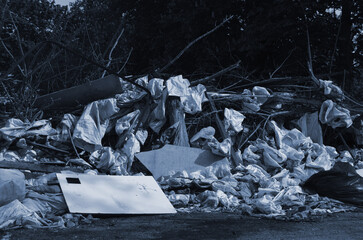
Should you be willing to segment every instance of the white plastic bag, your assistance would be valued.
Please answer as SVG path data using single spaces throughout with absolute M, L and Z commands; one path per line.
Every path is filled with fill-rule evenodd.
M 25 177 L 23 173 L 18 170 L 6 169 L 0 169 L 0 206 L 7 204 L 16 199 L 23 200 L 25 196 Z

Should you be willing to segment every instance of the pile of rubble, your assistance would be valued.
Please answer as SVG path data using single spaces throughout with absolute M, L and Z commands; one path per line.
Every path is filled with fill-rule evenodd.
M 343 92 L 331 82 L 321 80 L 318 88 L 314 91 L 323 93 L 314 101 L 307 98 L 299 98 L 293 92 L 275 93 L 263 87 L 255 86 L 250 90 L 246 88 L 242 93 L 208 91 L 202 83 L 195 86 L 181 76 L 166 79 L 144 77 L 137 79 L 134 84 L 114 77 L 121 86 L 114 97 L 93 101 L 84 107 L 82 114 L 64 114 L 61 120 L 43 119 L 30 122 L 14 118 L 7 119 L 1 128 L 0 179 L 0 229 L 15 227 L 69 227 L 93 220 L 93 210 L 79 211 L 68 198 L 67 194 L 77 195 L 77 191 L 86 192 L 79 187 L 87 184 L 101 190 L 119 186 L 99 186 L 102 181 L 97 176 L 113 175 L 143 177 L 153 175 L 169 201 L 179 212 L 208 211 L 227 211 L 274 218 L 301 220 L 330 213 L 355 209 L 354 205 L 363 205 L 362 189 L 363 179 L 360 175 L 363 167 L 360 150 L 349 149 L 338 153 L 334 147 L 323 145 L 322 123 L 334 129 L 350 127 L 355 119 L 341 103 L 344 98 Z M 79 100 L 80 96 L 67 97 L 67 90 L 57 98 L 51 94 L 39 98 L 44 109 L 64 103 Z M 321 191 L 322 187 L 335 182 L 350 190 L 341 195 L 335 191 Z M 296 115 L 295 128 L 286 129 L 280 117 Z M 172 213 L 171 209 L 160 209 L 153 205 L 157 210 L 149 212 L 147 205 L 131 213 Z M 152 181 L 148 178 L 147 182 L 134 186 L 149 192 L 158 192 L 158 187 L 149 187 Z M 70 191 L 60 181 L 62 174 L 67 175 L 67 180 L 74 190 Z M 120 194 L 128 208 L 113 213 L 130 213 L 129 200 Z M 98 198 L 87 199 L 94 204 L 102 205 Z M 312 109 L 310 113 L 300 113 L 305 108 Z M 326 174 L 319 178 L 314 175 L 320 172 Z M 91 176 L 84 181 L 83 174 Z M 325 179 L 331 173 L 335 176 Z

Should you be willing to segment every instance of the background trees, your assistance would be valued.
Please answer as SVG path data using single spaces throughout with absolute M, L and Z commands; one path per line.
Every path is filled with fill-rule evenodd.
M 307 28 L 309 32 L 314 70 L 316 74 L 331 74 L 331 78 L 347 89 L 359 83 L 359 71 L 362 61 L 362 1 L 352 0 L 311 0 L 307 1 L 293 0 L 258 1 L 248 0 L 192 0 L 188 1 L 178 0 L 165 1 L 159 0 L 103 0 L 99 1 L 87 0 L 75 2 L 69 10 L 52 2 L 44 0 L 39 1 L 1 0 L 1 10 L 0 34 L 2 41 L 0 48 L 0 71 L 4 73 L 31 48 L 41 41 L 50 39 L 58 41 L 81 52 L 86 56 L 105 65 L 109 62 L 109 55 L 112 48 L 110 67 L 119 70 L 124 74 L 136 74 L 151 73 L 156 69 L 163 67 L 191 41 L 214 27 L 232 14 L 234 18 L 217 31 L 198 42 L 185 53 L 178 61 L 164 72 L 168 74 L 183 74 L 192 79 L 196 79 L 210 74 L 241 60 L 241 68 L 233 75 L 225 75 L 217 84 L 224 85 L 247 76 L 251 79 L 281 76 L 307 76 Z M 45 49 L 35 51 L 16 67 L 12 73 L 19 79 L 37 83 L 41 94 L 100 77 L 104 73 L 82 59 L 58 48 L 49 46 Z

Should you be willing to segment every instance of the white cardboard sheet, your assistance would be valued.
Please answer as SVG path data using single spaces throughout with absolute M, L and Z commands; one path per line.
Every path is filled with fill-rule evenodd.
M 162 191 L 157 183 L 152 176 L 118 176 L 98 175 L 76 174 L 59 174 L 58 172 L 57 177 L 70 212 L 73 213 L 98 214 L 163 214 L 176 213 L 176 211 Z

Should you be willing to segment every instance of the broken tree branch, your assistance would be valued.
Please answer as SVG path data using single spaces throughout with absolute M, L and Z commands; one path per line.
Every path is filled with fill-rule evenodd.
M 278 68 L 276 68 L 272 74 L 271 73 L 270 78 L 273 78 L 274 74 L 282 68 L 282 67 L 288 59 L 292 54 L 296 48 L 295 48 L 291 50 L 289 54 L 281 64 Z
M 219 24 L 209 31 L 198 37 L 188 44 L 183 50 L 179 52 L 179 54 L 166 65 L 160 69 L 155 71 L 158 73 L 161 73 L 176 62 L 187 50 L 197 42 L 205 37 L 209 35 L 217 30 L 227 22 L 233 18 L 233 16 L 231 16 L 227 18 Z
M 310 45 L 310 41 L 309 32 L 307 28 L 307 36 L 308 52 L 309 59 L 308 63 L 308 67 L 311 77 L 311 78 L 317 86 L 320 86 L 319 80 L 316 77 L 313 72 L 312 59 L 311 49 Z
M 238 62 L 218 72 L 204 78 L 197 80 L 193 81 L 191 84 L 192 86 L 195 85 L 199 84 L 204 83 L 212 79 L 222 75 L 239 67 L 241 61 L 239 60 Z
M 123 70 L 128 62 L 133 50 L 133 48 L 131 48 L 128 55 L 126 60 L 123 65 L 118 72 L 119 73 Z
M 122 29 L 114 44 L 109 53 L 109 60 L 106 66 L 107 67 L 109 67 L 112 61 L 112 54 L 117 45 L 119 41 L 119 40 L 124 32 L 124 29 Z M 107 71 L 105 69 L 101 77 L 102 79 L 105 76 Z

